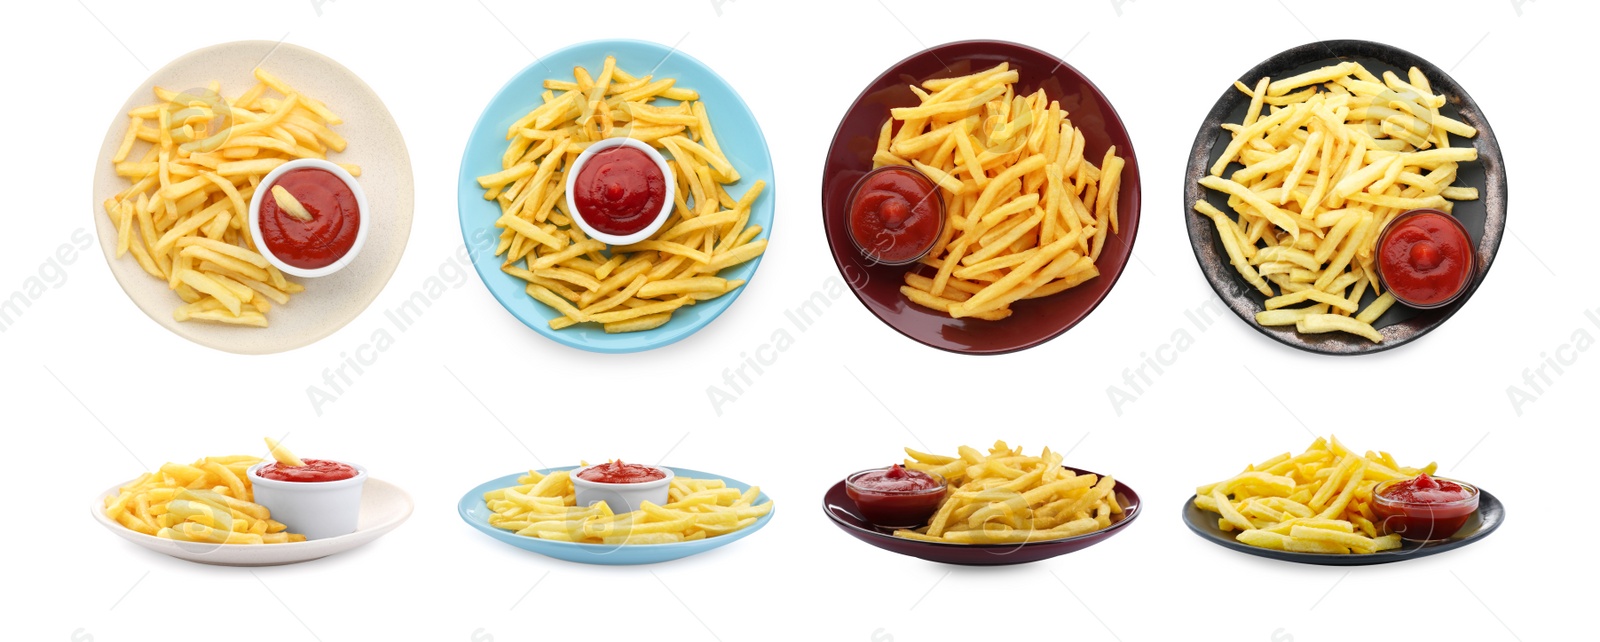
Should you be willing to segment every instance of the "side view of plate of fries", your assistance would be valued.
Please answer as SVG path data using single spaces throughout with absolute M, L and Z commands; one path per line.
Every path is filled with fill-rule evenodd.
M 1434 474 L 1438 464 L 1415 467 L 1400 465 L 1388 451 L 1354 451 L 1334 437 L 1318 438 L 1299 454 L 1284 453 L 1252 465 L 1232 477 L 1198 487 L 1186 506 L 1184 518 L 1191 530 L 1218 544 L 1255 555 L 1297 562 L 1328 565 L 1360 565 L 1386 563 L 1443 552 L 1474 542 L 1498 528 L 1504 511 L 1497 499 L 1479 489 L 1478 509 L 1458 532 L 1440 534 L 1450 538 L 1428 543 L 1402 539 L 1375 508 L 1375 490 L 1380 484 Z
M 903 469 L 944 481 L 948 489 L 924 525 L 910 528 L 889 528 L 869 521 L 859 499 L 850 495 L 843 481 L 829 490 L 824 499 L 824 511 L 846 533 L 880 548 L 937 562 L 972 565 L 1004 565 L 1031 562 L 1079 550 L 1104 540 L 1129 525 L 1140 513 L 1139 497 L 1132 489 L 1111 477 L 1063 466 L 1063 455 L 1046 447 L 1037 455 L 1027 455 L 1022 447 L 998 441 L 985 451 L 962 445 L 955 455 L 937 455 L 906 448 Z
M 490 104 L 476 127 L 463 160 L 459 199 L 463 232 L 474 252 L 475 267 L 493 294 L 514 315 L 541 334 L 570 346 L 601 352 L 629 352 L 660 347 L 694 333 L 723 311 L 747 284 L 766 249 L 775 206 L 770 155 L 754 117 L 730 86 L 704 65 L 683 54 L 652 43 L 618 40 L 587 43 L 556 51 L 518 74 Z M 644 240 L 615 246 L 585 234 L 567 191 L 571 178 L 590 175 L 573 169 L 581 154 L 595 143 L 625 137 L 652 147 L 665 161 L 672 184 L 665 221 Z
M 509 475 L 486 482 L 466 493 L 458 504 L 458 512 L 469 525 L 498 540 L 529 551 L 573 562 L 607 565 L 649 564 L 683 558 L 724 546 L 758 531 L 772 519 L 775 504 L 758 487 L 709 473 L 674 467 L 666 504 L 645 503 L 636 511 L 617 512 L 605 500 L 588 506 L 577 506 L 571 474 L 580 467 L 563 467 Z
M 1187 190 L 1190 239 L 1210 282 L 1238 314 L 1275 339 L 1309 351 L 1348 354 L 1378 351 L 1412 340 L 1438 324 L 1465 301 L 1487 270 L 1487 260 L 1467 267 L 1463 295 L 1433 311 L 1409 308 L 1383 287 L 1378 242 L 1391 221 L 1412 210 L 1435 210 L 1462 223 L 1474 257 L 1493 256 L 1505 218 L 1504 173 L 1495 139 L 1477 106 L 1445 72 L 1402 50 L 1361 40 L 1309 44 L 1280 54 L 1241 78 L 1208 118 L 1191 154 Z M 1228 105 L 1243 105 L 1241 117 L 1237 109 L 1222 113 Z
M 412 500 L 406 492 L 381 480 L 368 480 L 361 502 L 362 528 L 348 535 L 309 541 L 274 519 L 268 508 L 256 502 L 247 469 L 266 460 L 250 455 L 203 457 L 189 464 L 170 462 L 101 494 L 92 505 L 93 517 L 110 531 L 149 550 L 200 563 L 233 566 L 259 566 L 295 563 L 319 558 L 353 549 L 382 536 L 406 520 L 412 512 Z

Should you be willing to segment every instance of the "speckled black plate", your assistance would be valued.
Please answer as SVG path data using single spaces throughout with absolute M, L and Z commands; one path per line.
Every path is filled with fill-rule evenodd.
M 1398 549 L 1368 554 L 1335 554 L 1282 551 L 1251 546 L 1235 540 L 1236 533 L 1225 532 L 1219 527 L 1218 514 L 1203 510 L 1195 505 L 1193 495 L 1185 504 L 1183 518 L 1190 530 L 1204 539 L 1224 547 L 1247 554 L 1290 562 L 1334 566 L 1355 566 L 1391 563 L 1442 553 L 1474 543 L 1489 535 L 1503 523 L 1505 516 L 1503 504 L 1493 495 L 1479 488 L 1480 500 L 1478 511 L 1451 537 L 1442 541 L 1423 543 L 1407 541 Z
M 1231 264 L 1210 220 L 1192 210 L 1193 203 L 1203 198 L 1224 212 L 1230 212 L 1224 195 L 1200 186 L 1198 182 L 1232 139 L 1221 123 L 1241 122 L 1250 103 L 1248 96 L 1229 85 L 1207 116 L 1194 142 L 1185 178 L 1183 212 L 1196 258 L 1208 281 L 1225 303 L 1244 321 L 1268 337 L 1295 348 L 1323 354 L 1346 355 L 1374 353 L 1403 345 L 1429 332 L 1457 312 L 1467 302 L 1485 278 L 1500 245 L 1506 220 L 1507 186 L 1503 159 L 1495 135 L 1477 104 L 1453 78 L 1433 64 L 1407 51 L 1375 42 L 1356 40 L 1335 40 L 1307 44 L 1276 54 L 1241 76 L 1240 81 L 1251 87 L 1263 76 L 1283 78 L 1345 60 L 1355 60 L 1377 75 L 1392 69 L 1403 78 L 1412 65 L 1424 72 L 1435 92 L 1444 94 L 1449 100 L 1440 113 L 1475 127 L 1479 133 L 1472 140 L 1452 136 L 1451 145 L 1477 147 L 1479 161 L 1461 164 L 1455 185 L 1478 187 L 1480 200 L 1456 202 L 1452 213 L 1464 225 L 1477 246 L 1477 268 L 1464 295 L 1448 306 L 1420 311 L 1397 303 L 1373 324 L 1385 338 L 1380 344 L 1346 333 L 1300 334 L 1292 326 L 1266 327 L 1256 324 L 1253 316 L 1264 308 L 1265 297 L 1246 283 Z M 1369 288 L 1361 303 L 1362 308 L 1374 298 Z M 1241 166 L 1234 163 L 1228 173 Z

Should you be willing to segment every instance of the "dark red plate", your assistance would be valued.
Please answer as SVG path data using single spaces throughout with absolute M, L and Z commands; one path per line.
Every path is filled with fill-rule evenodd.
M 861 517 L 854 503 L 846 494 L 845 483 L 841 480 L 829 489 L 824 497 L 823 508 L 831 520 L 842 530 L 861 541 L 892 552 L 941 563 L 980 566 L 1009 565 L 1033 562 L 1077 551 L 1103 541 L 1127 527 L 1140 513 L 1139 495 L 1119 480 L 1113 490 L 1125 512 L 1108 527 L 1091 533 L 1064 539 L 1016 544 L 963 544 L 930 542 L 894 537 L 891 530 L 877 528 Z M 1095 474 L 1074 468 L 1063 467 L 1077 474 Z
M 1000 354 L 1034 347 L 1061 334 L 1085 318 L 1105 298 L 1122 273 L 1132 251 L 1140 214 L 1140 173 L 1130 136 L 1108 99 L 1082 74 L 1053 55 L 1020 44 L 998 41 L 965 41 L 940 45 L 914 55 L 892 66 L 867 87 L 845 114 L 835 134 L 825 164 L 822 191 L 823 221 L 835 263 L 861 302 L 884 323 L 913 340 L 942 350 L 970 354 Z M 1019 71 L 1018 93 L 1031 92 L 1043 87 L 1048 97 L 1058 102 L 1087 139 L 1085 158 L 1101 159 L 1112 144 L 1125 161 L 1119 205 L 1120 234 L 1111 235 L 1097 265 L 1102 275 L 1063 293 L 1013 304 L 1014 315 L 1001 321 L 954 319 L 908 302 L 899 291 L 906 269 L 932 270 L 922 266 L 876 266 L 856 250 L 847 231 L 848 196 L 854 183 L 871 168 L 878 134 L 891 108 L 917 105 L 919 101 L 908 87 L 931 78 L 958 76 L 988 68 L 1006 61 Z

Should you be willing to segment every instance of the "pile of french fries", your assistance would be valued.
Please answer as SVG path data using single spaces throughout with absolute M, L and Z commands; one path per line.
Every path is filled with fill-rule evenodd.
M 302 158 L 325 159 L 328 152 L 344 152 L 348 143 L 330 128 L 344 121 L 318 100 L 305 95 L 259 67 L 253 71 L 258 82 L 235 99 L 224 99 L 216 81 L 197 95 L 154 87 L 157 103 L 131 110 L 128 130 L 112 160 L 117 174 L 130 180 L 131 186 L 102 203 L 117 229 L 116 257 L 131 253 L 147 274 L 166 282 L 184 303 L 173 312 L 176 320 L 265 327 L 272 304 L 286 304 L 290 295 L 304 290 L 302 286 L 289 280 L 259 253 L 248 222 L 250 200 L 264 176 L 286 161 Z M 340 164 L 353 175 L 359 176 L 359 166 Z M 149 145 L 136 155 L 135 147 Z
M 771 511 L 773 502 L 755 503 L 760 496 L 760 488 L 754 485 L 744 492 L 728 487 L 721 479 L 694 479 L 676 476 L 670 483 L 668 504 L 660 505 L 644 502 L 640 510 L 617 514 L 603 501 L 584 507 L 578 507 L 569 471 L 557 471 L 547 475 L 531 470 L 528 475 L 519 477 L 518 485 L 486 492 L 483 499 L 494 514 L 489 517 L 489 525 L 524 536 L 579 543 L 626 545 L 674 543 L 724 535 L 746 528 Z
M 495 255 L 504 256 L 503 271 L 527 281 L 526 293 L 562 314 L 549 323 L 556 330 L 584 323 L 598 323 L 609 333 L 644 331 L 666 324 L 675 309 L 725 295 L 743 285 L 744 280 L 719 278 L 718 272 L 760 256 L 766 248 L 761 226 L 749 224 L 751 208 L 766 186 L 758 179 L 737 199 L 726 190 L 741 178 L 718 145 L 705 105 L 694 90 L 675 86 L 674 78 L 635 77 L 616 66 L 615 57 L 607 57 L 598 77 L 576 66 L 573 81 L 546 80 L 542 103 L 509 127 L 501 171 L 478 178 L 486 199 L 498 201 L 502 213 L 495 224 L 501 231 Z M 630 137 L 657 147 L 668 157 L 676 188 L 671 216 L 650 239 L 627 246 L 612 247 L 586 236 L 573 221 L 565 197 L 566 173 L 573 160 L 593 142 L 614 137 Z M 672 106 L 656 105 L 658 99 L 680 101 Z
M 1392 71 L 1377 77 L 1357 62 L 1343 62 L 1283 79 L 1261 78 L 1254 88 L 1235 83 L 1252 100 L 1243 122 L 1225 124 L 1233 139 L 1199 184 L 1227 195 L 1237 221 L 1202 199 L 1194 203 L 1195 210 L 1213 220 L 1231 264 L 1250 285 L 1269 298 L 1255 320 L 1263 326 L 1294 325 L 1299 333 L 1348 332 L 1380 343 L 1384 338 L 1371 324 L 1396 302 L 1392 294 L 1380 291 L 1374 249 L 1379 235 L 1393 218 L 1411 209 L 1430 208 L 1450 213 L 1453 201 L 1478 199 L 1476 188 L 1453 185 L 1460 163 L 1478 160 L 1475 147 L 1452 147 L 1450 136 L 1475 137 L 1475 128 L 1440 113 L 1447 97 L 1432 92 L 1427 78 L 1414 66 L 1404 80 Z M 1375 297 L 1364 309 L 1358 308 L 1369 288 Z M 1235 161 L 1243 166 L 1225 177 L 1225 170 Z
M 253 492 L 246 470 L 263 460 L 250 456 L 203 457 L 192 464 L 166 463 L 153 473 L 146 473 L 120 489 L 117 496 L 105 498 L 105 515 L 131 530 L 167 539 L 220 544 L 269 544 L 305 541 L 305 536 L 288 532 L 285 525 L 273 520 L 267 508 L 253 502 Z
M 1124 512 L 1114 491 L 1116 483 L 1110 476 L 1078 475 L 1062 467 L 1062 455 L 1045 448 L 1039 456 L 1024 455 L 1020 447 L 1013 448 L 998 440 L 986 454 L 967 446 L 960 447 L 957 456 L 932 455 L 908 448 L 904 467 L 944 476 L 948 484 L 947 495 L 927 527 L 897 530 L 894 536 L 932 542 L 971 544 L 1021 543 L 1074 537 L 1109 527 Z
M 1219 514 L 1218 527 L 1227 532 L 1238 532 L 1236 540 L 1252 546 L 1286 551 L 1339 554 L 1365 554 L 1400 548 L 1400 535 L 1384 532 L 1382 522 L 1374 516 L 1371 506 L 1374 487 L 1385 481 L 1411 478 L 1423 473 L 1433 474 L 1437 467 L 1433 462 L 1422 468 L 1403 467 L 1387 452 L 1356 453 L 1332 437 L 1317 439 L 1300 455 L 1285 453 L 1246 468 L 1242 473 L 1221 482 L 1200 486 L 1196 491 L 1195 506 Z
M 901 291 L 911 302 L 960 318 L 999 320 L 1010 316 L 1012 302 L 1056 294 L 1098 276 L 1097 262 L 1109 234 L 1118 232 L 1118 194 L 1124 161 L 1111 146 L 1098 167 L 1084 157 L 1086 140 L 1057 101 L 1049 100 L 1042 89 L 1025 96 L 1014 93 L 1019 74 L 1006 63 L 966 76 L 928 80 L 911 88 L 922 100 L 918 106 L 893 109 L 880 134 L 873 166 L 902 165 L 915 167 L 941 187 L 948 224 L 923 263 L 937 271 L 932 276 L 908 270 Z

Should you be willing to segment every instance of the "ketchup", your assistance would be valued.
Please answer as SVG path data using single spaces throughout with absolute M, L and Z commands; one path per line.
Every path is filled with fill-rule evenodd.
M 1448 503 L 1470 498 L 1475 494 L 1464 486 L 1454 481 L 1436 479 L 1424 473 L 1412 479 L 1396 483 L 1387 487 L 1380 495 L 1395 502 L 1429 504 Z
M 943 484 L 924 472 L 904 469 L 900 464 L 894 464 L 889 468 L 867 472 L 854 478 L 852 482 L 858 489 L 875 492 L 890 493 L 904 493 L 929 490 L 941 487 Z
M 908 263 L 920 259 L 930 251 L 942 232 L 945 218 L 943 202 L 934 183 L 919 171 L 904 166 L 889 166 L 873 171 L 862 178 L 854 188 L 851 199 L 848 227 L 853 240 L 860 251 L 879 262 L 892 265 Z
M 1410 306 L 1424 308 L 1437 307 L 1454 300 L 1465 287 L 1474 268 L 1471 243 L 1460 224 L 1447 214 L 1434 210 L 1414 210 L 1395 219 L 1383 233 L 1378 247 L 1379 271 L 1383 283 L 1396 299 Z
M 288 482 L 327 482 L 345 480 L 357 476 L 358 471 L 355 467 L 337 461 L 313 459 L 304 459 L 304 466 L 286 466 L 279 462 L 274 462 L 257 470 L 256 474 L 265 479 Z
M 261 196 L 259 212 L 260 241 L 281 261 L 297 268 L 314 269 L 328 266 L 343 258 L 354 246 L 361 223 L 361 213 L 353 191 L 340 177 L 326 170 L 317 168 L 299 168 L 284 173 L 272 183 L 256 187 Z M 311 221 L 303 221 L 282 210 L 270 191 L 275 185 L 285 188 L 312 216 Z
M 885 528 L 913 528 L 923 525 L 937 511 L 947 492 L 947 486 L 943 480 L 922 471 L 908 470 L 896 463 L 889 468 L 864 471 L 850 476 L 846 481 L 846 493 L 856 504 L 863 518 L 877 526 Z
M 1386 482 L 1376 488 L 1371 506 L 1376 516 L 1380 518 L 1386 530 L 1400 534 L 1405 540 L 1428 541 L 1447 539 L 1460 529 L 1477 510 L 1479 502 L 1477 489 L 1454 481 L 1434 478 L 1424 473 L 1408 480 Z
M 619 146 L 601 150 L 585 161 L 573 184 L 573 200 L 578 215 L 594 229 L 607 234 L 626 236 L 643 230 L 660 215 L 666 199 L 666 178 L 652 157 L 637 148 Z
M 589 467 L 578 473 L 578 478 L 591 482 L 617 484 L 630 484 L 643 483 L 665 479 L 667 475 L 661 469 L 649 466 L 637 464 L 626 464 L 619 460 Z

